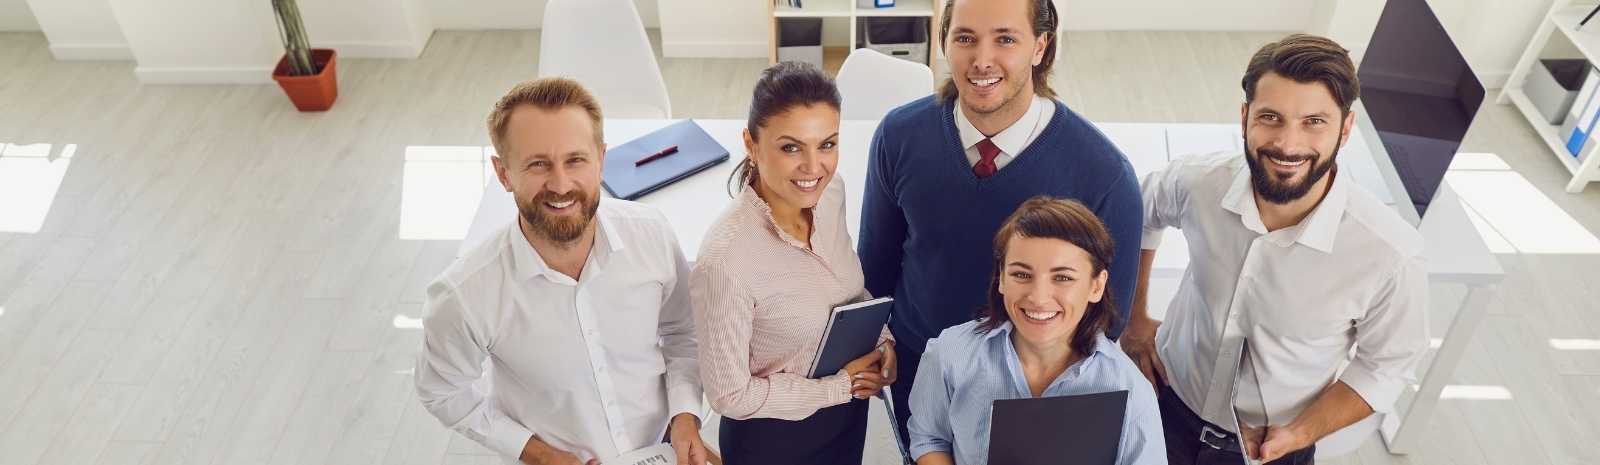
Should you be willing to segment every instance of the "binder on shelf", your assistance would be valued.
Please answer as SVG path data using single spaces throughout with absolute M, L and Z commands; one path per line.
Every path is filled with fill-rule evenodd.
M 1573 127 L 1567 137 L 1566 146 L 1568 153 L 1575 157 L 1580 156 L 1587 142 L 1592 136 L 1596 127 L 1597 119 L 1600 115 L 1600 104 L 1596 103 L 1596 98 L 1600 93 L 1596 91 L 1600 84 L 1600 71 L 1590 69 L 1577 100 L 1583 102 L 1582 109 L 1572 121 Z

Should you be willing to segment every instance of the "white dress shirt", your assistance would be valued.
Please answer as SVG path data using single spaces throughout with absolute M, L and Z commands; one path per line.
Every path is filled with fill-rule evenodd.
M 670 418 L 678 413 L 702 414 L 702 393 L 698 379 L 692 312 L 689 303 L 687 263 L 667 220 L 655 208 L 605 197 L 597 210 L 597 239 L 578 280 L 549 268 L 514 223 L 450 265 L 428 288 L 424 326 L 424 348 L 417 361 L 415 382 L 422 404 L 445 425 L 503 455 L 508 463 L 514 463 L 531 435 L 579 457 L 604 459 L 661 442 Z
M 1352 387 L 1376 412 L 1389 412 L 1402 390 L 1416 379 L 1415 371 L 1428 346 L 1426 319 L 1428 290 L 1421 235 L 1381 201 L 1335 171 L 1329 191 L 1315 210 L 1298 224 L 1268 233 L 1258 213 L 1244 156 L 1238 152 L 1184 157 L 1142 180 L 1145 212 L 1144 250 L 1155 250 L 1165 227 L 1181 228 L 1188 242 L 1191 261 L 1157 335 L 1158 352 L 1167 369 L 1168 382 L 1187 406 L 1212 423 L 1232 430 L 1230 393 L 1243 337 L 1248 339 L 1262 390 L 1257 394 L 1252 383 L 1240 383 L 1240 397 L 1260 395 L 1261 401 L 1240 402 L 1241 411 L 1256 419 L 1265 412 L 1271 425 L 1286 425 L 1315 400 L 1319 393 L 1337 379 Z M 1262 401 L 1267 412 L 1254 411 Z
M 1054 101 L 1045 97 L 1034 95 L 1027 111 L 1019 120 L 993 136 L 991 140 L 1002 151 L 994 160 L 997 170 L 1002 169 L 1025 150 L 1046 129 L 1054 114 Z M 974 166 L 982 159 L 976 145 L 987 137 L 976 128 L 964 114 L 962 107 L 958 102 L 953 109 L 955 123 L 969 164 Z

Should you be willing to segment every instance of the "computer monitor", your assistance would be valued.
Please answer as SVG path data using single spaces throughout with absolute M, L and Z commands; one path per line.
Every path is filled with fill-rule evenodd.
M 1392 193 L 1400 214 L 1414 225 L 1419 224 L 1443 181 L 1446 172 L 1485 97 L 1484 88 L 1425 0 L 1388 0 L 1357 71 L 1360 87 L 1358 128 L 1364 132 L 1372 154 Z

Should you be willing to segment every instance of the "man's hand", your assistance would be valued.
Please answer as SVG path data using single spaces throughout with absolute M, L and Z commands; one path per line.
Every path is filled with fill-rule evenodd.
M 1291 425 L 1283 427 L 1269 427 L 1266 432 L 1266 436 L 1259 449 L 1259 456 L 1252 456 L 1264 463 L 1274 461 L 1288 454 L 1311 446 L 1315 440 L 1311 435 L 1304 433 Z
M 1132 359 L 1153 387 L 1158 390 L 1161 385 L 1167 377 L 1164 365 L 1160 359 L 1155 344 L 1155 337 L 1161 321 L 1140 315 L 1133 315 L 1130 320 L 1120 339 L 1120 344 L 1125 354 Z
M 881 373 L 884 379 L 886 385 L 893 384 L 897 379 L 897 355 L 894 348 L 895 345 L 893 341 L 885 341 L 880 345 L 878 350 L 884 354 L 880 362 Z
M 670 444 L 675 453 L 678 465 L 704 465 L 708 462 L 710 454 L 699 433 L 700 424 L 697 417 L 688 413 L 681 413 L 672 418 L 669 429 Z
M 846 364 L 843 370 L 851 379 L 852 383 L 851 392 L 852 397 L 856 399 L 866 399 L 872 397 L 887 384 L 883 375 L 881 362 L 885 356 L 884 351 L 874 350 Z
M 577 456 L 550 446 L 534 436 L 528 440 L 519 458 L 521 462 L 531 465 L 599 465 L 599 461 L 593 458 L 587 462 L 580 461 Z

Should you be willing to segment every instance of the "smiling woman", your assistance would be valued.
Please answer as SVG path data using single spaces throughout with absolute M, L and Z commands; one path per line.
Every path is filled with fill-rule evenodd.
M 993 423 L 989 411 L 995 400 L 1068 396 L 1123 391 L 1129 392 L 1115 464 L 1165 463 L 1165 442 L 1153 389 L 1130 359 L 1104 334 L 1115 313 L 1115 305 L 1106 289 L 1114 248 L 1113 239 L 1102 222 L 1080 202 L 1039 196 L 1025 202 L 1007 218 L 994 238 L 988 305 L 975 320 L 945 330 L 927 344 L 910 398 L 910 450 L 919 465 L 986 462 Z

